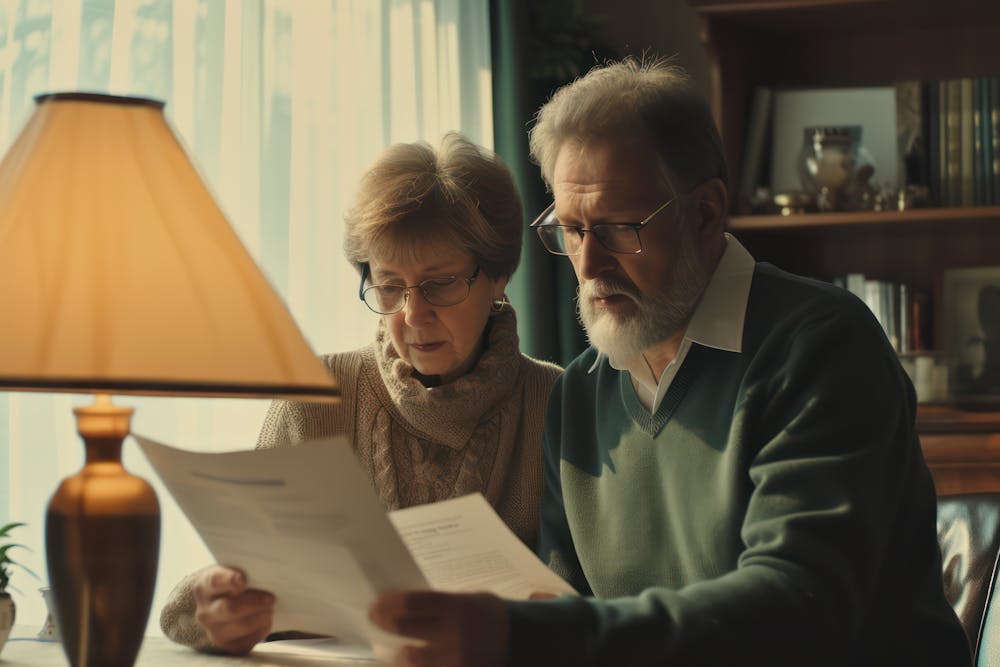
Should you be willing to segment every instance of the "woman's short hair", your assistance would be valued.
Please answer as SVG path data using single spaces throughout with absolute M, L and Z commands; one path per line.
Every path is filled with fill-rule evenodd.
M 373 257 L 415 259 L 425 250 L 445 245 L 470 253 L 490 278 L 512 275 L 519 262 L 522 244 L 522 205 L 510 171 L 498 156 L 456 133 L 448 133 L 437 150 L 423 141 L 395 144 L 386 149 L 362 178 L 354 204 L 347 213 L 344 247 L 347 259 L 359 268 Z
M 539 111 L 530 133 L 531 157 L 540 165 L 544 180 L 551 186 L 555 163 L 561 146 L 568 140 L 584 143 L 602 139 L 626 142 L 639 142 L 650 146 L 659 157 L 669 184 L 680 194 L 687 192 L 706 180 L 717 177 L 728 186 L 727 168 L 721 139 L 708 106 L 693 89 L 690 78 L 682 69 L 663 59 L 644 61 L 628 58 L 598 66 L 576 81 L 558 90 Z

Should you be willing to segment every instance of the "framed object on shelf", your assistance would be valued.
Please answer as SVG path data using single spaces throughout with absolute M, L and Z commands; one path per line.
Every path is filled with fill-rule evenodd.
M 943 296 L 945 347 L 953 370 L 952 379 L 953 396 L 958 404 L 972 408 L 983 406 L 995 409 L 1000 407 L 1000 266 L 950 269 L 943 274 Z
M 896 93 L 892 86 L 863 88 L 791 89 L 779 89 L 774 93 L 771 168 L 771 186 L 774 191 L 796 190 L 803 187 L 797 166 L 806 128 L 854 126 L 860 128 L 859 144 L 867 150 L 874 162 L 873 183 L 884 183 L 897 188 L 899 181 L 899 164 L 896 122 Z

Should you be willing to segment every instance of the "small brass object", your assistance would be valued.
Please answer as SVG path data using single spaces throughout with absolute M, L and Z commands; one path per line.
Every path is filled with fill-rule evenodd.
M 778 193 L 773 196 L 773 202 L 780 215 L 785 216 L 804 213 L 815 210 L 816 201 L 814 196 L 808 193 L 799 191 L 791 191 Z

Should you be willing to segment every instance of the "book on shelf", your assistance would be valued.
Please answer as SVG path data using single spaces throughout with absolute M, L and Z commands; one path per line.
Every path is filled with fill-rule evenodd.
M 925 135 L 927 139 L 927 170 L 928 174 L 927 183 L 930 189 L 931 201 L 937 205 L 943 205 L 943 200 L 941 188 L 941 171 L 940 128 L 939 123 L 941 104 L 940 89 L 938 83 L 933 81 L 925 84 L 924 88 L 927 102 L 924 122 L 926 130 Z
M 996 193 L 994 188 L 992 167 L 993 155 L 993 129 L 991 123 L 991 112 L 993 104 L 992 85 L 992 79 L 980 79 L 981 90 L 980 103 L 980 110 L 982 119 L 981 130 L 981 137 L 982 149 L 981 158 L 983 182 L 983 205 L 992 205 L 996 200 Z
M 962 97 L 960 80 L 955 79 L 947 81 L 947 109 L 945 147 L 945 161 L 948 199 L 947 206 L 961 206 L 962 192 L 961 165 L 962 161 L 961 110 Z
M 958 204 L 962 206 L 975 206 L 974 151 L 973 94 L 973 81 L 968 78 L 959 79 L 960 91 L 960 107 L 959 118 L 961 153 L 959 169 L 960 188 L 961 194 Z
M 990 83 L 990 138 L 989 143 L 991 150 L 992 190 L 994 196 L 990 203 L 995 204 L 1000 202 L 1000 78 L 991 78 Z
M 948 171 L 948 136 L 949 98 L 948 85 L 947 81 L 939 81 L 937 87 L 939 91 L 939 115 L 937 122 L 939 129 L 938 137 L 939 175 L 939 186 L 941 194 L 940 206 L 951 206 L 950 177 Z
M 927 131 L 927 178 L 933 201 L 942 206 L 984 206 L 1000 204 L 1000 108 L 1000 92 L 997 78 L 963 78 L 928 82 L 925 92 L 926 103 L 924 125 Z M 908 177 L 907 182 L 912 183 L 912 178 Z
M 985 201 L 984 187 L 985 183 L 982 159 L 983 154 L 982 131 L 983 124 L 981 107 L 982 99 L 982 79 L 974 79 L 972 83 L 971 102 L 972 124 L 972 149 L 971 153 L 973 178 L 973 205 L 982 205 Z
M 896 181 L 901 184 L 928 185 L 925 121 L 926 114 L 925 86 L 918 80 L 898 82 L 895 86 L 896 126 L 900 171 Z
M 849 273 L 844 277 L 844 281 L 846 289 L 851 292 L 864 302 L 865 296 L 864 286 L 865 276 L 863 273 Z
M 992 132 L 990 120 L 992 100 L 990 79 L 980 78 L 975 80 L 976 88 L 975 112 L 976 116 L 976 145 L 975 149 L 976 173 L 977 205 L 991 205 L 994 201 L 992 170 Z
M 909 285 L 897 282 L 868 278 L 862 273 L 850 273 L 834 279 L 833 283 L 851 292 L 866 304 L 882 327 L 887 338 L 894 350 L 901 354 L 927 349 L 927 298 L 925 294 Z
M 913 351 L 913 317 L 910 286 L 904 283 L 900 283 L 897 288 L 898 290 L 898 309 L 899 317 L 897 325 L 898 339 L 898 344 L 897 351 L 901 354 L 909 353 Z
M 773 95 L 773 89 L 763 86 L 759 86 L 754 89 L 754 93 L 747 122 L 744 151 L 740 174 L 738 208 L 744 212 L 750 211 L 750 204 L 755 188 L 760 184 L 767 152 L 765 148 L 770 137 L 771 110 Z

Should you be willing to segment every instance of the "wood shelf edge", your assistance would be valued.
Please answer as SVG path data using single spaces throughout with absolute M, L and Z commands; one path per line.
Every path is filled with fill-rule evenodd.
M 731 232 L 827 228 L 845 226 L 867 226 L 924 223 L 933 222 L 971 222 L 996 220 L 1000 225 L 1000 206 L 980 206 L 976 207 L 931 208 L 914 209 L 907 211 L 809 213 L 784 216 L 778 215 L 739 215 L 730 217 L 728 227 Z
M 920 435 L 979 434 L 1000 434 L 1000 411 L 968 411 L 945 405 L 919 405 L 917 415 L 917 430 Z
M 805 9 L 858 5 L 871 5 L 885 0 L 689 0 L 689 4 L 697 13 L 712 14 L 734 14 L 751 12 Z

